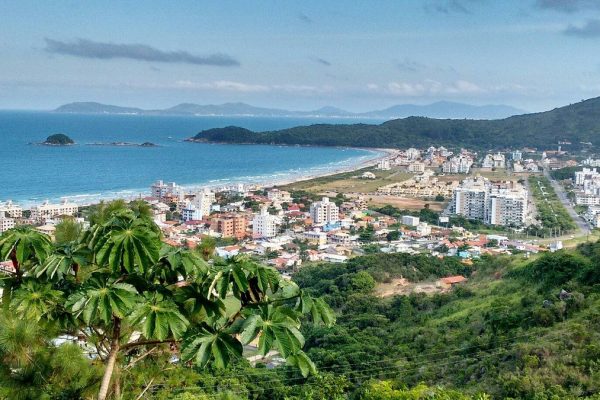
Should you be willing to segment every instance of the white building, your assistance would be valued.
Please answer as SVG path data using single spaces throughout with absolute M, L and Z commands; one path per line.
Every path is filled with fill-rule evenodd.
M 484 178 L 478 177 L 477 179 L 465 179 L 460 186 L 454 189 L 450 209 L 451 213 L 463 216 L 468 219 L 479 220 L 491 225 L 512 225 L 519 226 L 524 224 L 528 213 L 528 193 L 521 185 L 515 182 L 497 183 L 493 184 Z
M 518 161 L 522 160 L 522 152 L 518 150 L 516 150 L 511 153 L 511 157 L 513 161 Z
M 310 208 L 310 215 L 312 219 L 314 224 L 320 224 L 335 223 L 339 221 L 339 209 L 334 202 L 330 202 L 329 197 L 323 197 L 321 201 L 314 202 Z
M 166 183 L 161 180 L 159 180 L 150 186 L 152 196 L 157 198 L 162 199 L 167 196 L 179 195 L 182 191 L 180 187 L 174 182 L 168 182 Z
M 369 171 L 365 171 L 361 176 L 362 179 L 376 179 L 376 175 L 373 173 Z
M 420 218 L 415 216 L 405 215 L 406 216 L 402 216 L 401 223 L 404 225 L 410 226 L 414 227 L 419 225 L 420 219 Z
M 201 192 L 197 193 L 193 200 L 186 203 L 186 206 L 181 211 L 183 221 L 200 220 L 210 215 L 212 204 L 216 201 L 216 197 L 214 193 L 208 189 L 205 189 Z
M 253 228 L 253 238 L 271 238 L 277 236 L 278 230 L 278 226 L 280 223 L 279 217 L 272 215 L 268 213 L 267 207 L 263 206 L 261 209 L 259 214 L 255 215 L 252 222 Z
M 390 170 L 391 168 L 389 159 L 383 159 L 379 161 L 376 168 L 379 170 Z
M 444 173 L 451 173 L 455 174 L 457 173 L 464 174 L 468 174 L 473 163 L 472 158 L 464 155 L 458 155 L 460 156 L 453 157 L 442 165 L 442 169 Z
M 2 233 L 6 231 L 15 227 L 15 220 L 12 218 L 6 216 L 4 212 L 0 211 L 0 233 Z
M 423 173 L 425 170 L 425 164 L 421 162 L 414 162 L 410 164 L 409 163 L 408 170 L 409 172 L 414 173 Z
M 284 191 L 275 188 L 268 191 L 267 192 L 267 196 L 270 201 L 284 203 L 288 203 L 292 202 L 292 198 L 290 193 L 288 191 Z
M 422 236 L 427 236 L 431 234 L 432 230 L 431 226 L 424 222 L 422 222 L 418 224 L 416 228 L 417 233 L 421 235 Z
M 4 203 L 0 203 L 0 213 L 1 215 L 5 215 L 11 218 L 21 218 L 23 210 L 22 209 L 19 205 L 15 204 L 11 201 L 10 200 Z
M 36 205 L 31 208 L 31 218 L 39 222 L 44 222 L 45 220 L 60 216 L 64 216 L 66 215 L 70 216 L 74 215 L 78 212 L 78 208 L 77 204 L 69 202 L 67 199 L 63 199 L 59 204 L 52 204 L 46 201 L 40 205 Z

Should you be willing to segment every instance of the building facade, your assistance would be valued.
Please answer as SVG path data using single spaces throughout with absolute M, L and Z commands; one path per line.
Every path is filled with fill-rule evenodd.
M 339 209 L 336 204 L 330 201 L 328 197 L 323 197 L 321 201 L 314 202 L 310 208 L 310 215 L 312 220 L 314 224 L 328 224 L 335 223 L 339 221 Z

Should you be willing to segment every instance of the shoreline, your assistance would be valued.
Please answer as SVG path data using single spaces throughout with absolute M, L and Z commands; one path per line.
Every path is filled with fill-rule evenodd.
M 397 151 L 396 149 L 382 148 L 370 148 L 354 147 L 350 149 L 364 150 L 375 154 L 367 154 L 354 160 L 350 161 L 350 165 L 327 168 L 327 164 L 315 166 L 297 174 L 293 171 L 274 172 L 273 174 L 217 180 L 212 182 L 193 184 L 184 184 L 178 185 L 187 193 L 195 192 L 207 188 L 214 190 L 222 188 L 226 188 L 241 184 L 256 189 L 286 185 L 297 182 L 354 171 L 375 165 L 381 160 L 389 157 Z M 26 200 L 2 199 L 2 201 L 10 200 L 26 209 L 34 205 L 39 204 L 47 199 L 51 202 L 59 202 L 62 198 L 75 203 L 81 207 L 85 207 L 97 204 L 103 201 L 110 201 L 118 199 L 129 201 L 151 196 L 149 188 L 153 182 L 149 182 L 146 188 L 139 188 L 125 189 L 112 193 L 95 193 L 52 196 L 41 198 L 37 200 Z M 276 175 L 282 175 L 279 179 Z

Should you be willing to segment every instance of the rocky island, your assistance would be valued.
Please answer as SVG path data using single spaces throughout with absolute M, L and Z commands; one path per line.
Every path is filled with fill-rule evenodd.
M 45 141 L 41 143 L 42 145 L 55 146 L 66 146 L 75 144 L 74 140 L 72 139 L 68 136 L 64 134 L 55 134 L 48 136 Z
M 93 146 L 109 146 L 130 147 L 158 147 L 158 145 L 150 142 L 139 143 L 125 142 L 95 142 L 93 143 L 89 143 L 86 145 Z

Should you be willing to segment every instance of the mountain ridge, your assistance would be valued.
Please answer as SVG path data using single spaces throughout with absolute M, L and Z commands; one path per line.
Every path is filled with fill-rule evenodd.
M 411 116 L 422 116 L 434 118 L 467 119 L 496 119 L 525 113 L 525 111 L 508 105 L 472 105 L 463 103 L 444 101 L 439 101 L 427 105 L 405 104 L 397 104 L 384 109 L 364 112 L 352 112 L 328 105 L 312 111 L 296 111 L 274 108 L 259 107 L 241 102 L 235 102 L 201 105 L 193 103 L 181 103 L 165 109 L 148 110 L 135 107 L 124 107 L 93 102 L 76 102 L 62 105 L 52 111 L 62 113 L 130 114 L 147 115 L 185 115 L 208 116 L 243 116 L 272 117 L 327 117 L 384 119 L 403 118 Z
M 396 147 L 400 148 L 438 146 L 442 145 L 455 148 L 461 146 L 479 149 L 495 149 L 521 147 L 535 147 L 548 149 L 557 146 L 559 142 L 572 142 L 571 148 L 595 147 L 600 147 L 600 96 L 548 111 L 514 116 L 497 120 L 440 119 L 421 117 L 409 117 L 401 119 L 393 119 L 380 124 L 318 124 L 307 126 L 300 126 L 276 131 L 262 132 L 242 131 L 234 127 L 218 128 L 200 132 L 190 140 L 208 142 L 274 144 L 361 147 Z

